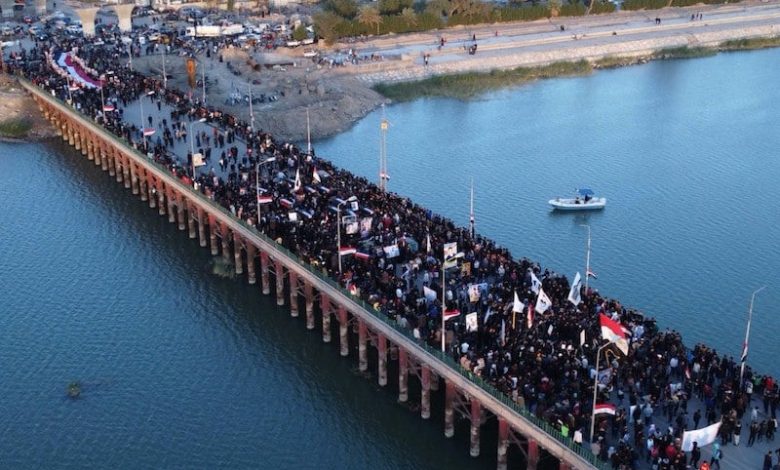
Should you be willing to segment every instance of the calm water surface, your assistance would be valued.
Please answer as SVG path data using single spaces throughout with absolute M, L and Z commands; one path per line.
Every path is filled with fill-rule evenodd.
M 252 286 L 210 275 L 208 253 L 70 148 L 54 144 L 0 145 L 0 287 L 0 466 L 7 468 L 218 468 L 485 468 L 494 466 L 494 451 L 485 445 L 481 459 L 468 458 L 467 432 L 444 440 L 440 417 L 427 424 L 395 403 L 395 395 L 354 374 L 354 361 L 340 358 L 335 345 L 322 345 L 319 331 L 312 332 Z M 780 303 L 780 206 L 777 202 L 780 90 L 774 86 L 780 51 L 762 51 L 600 72 L 590 77 L 547 81 L 490 95 L 479 101 L 423 100 L 388 108 L 391 188 L 465 224 L 468 217 L 468 184 L 472 176 L 476 189 L 478 230 L 521 255 L 568 275 L 583 269 L 585 232 L 579 225 L 588 222 L 594 233 L 592 267 L 600 276 L 592 285 L 684 332 L 688 342 L 707 341 L 738 355 L 750 291 L 764 284 L 770 285 L 757 302 L 751 346 L 752 364 L 777 374 L 777 307 Z M 378 167 L 378 112 L 338 137 L 318 143 L 318 153 L 373 179 Z M 605 212 L 586 216 L 550 214 L 545 201 L 586 183 L 611 200 Z M 81 400 L 65 399 L 66 385 L 74 379 L 84 383 Z

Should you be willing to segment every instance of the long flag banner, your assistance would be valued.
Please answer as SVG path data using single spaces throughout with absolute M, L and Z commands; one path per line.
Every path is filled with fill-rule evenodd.
M 602 336 L 602 338 L 607 340 L 610 342 L 615 344 L 624 355 L 628 355 L 628 342 L 624 331 L 620 323 L 613 320 L 602 313 L 599 314 Z
M 56 62 L 59 67 L 67 73 L 70 77 L 81 85 L 88 88 L 100 88 L 100 81 L 91 77 L 88 72 L 71 53 L 60 53 Z
M 721 422 L 716 423 L 704 428 L 684 432 L 682 443 L 682 450 L 689 453 L 693 448 L 693 443 L 696 442 L 700 448 L 715 442 L 717 438 L 721 424 Z

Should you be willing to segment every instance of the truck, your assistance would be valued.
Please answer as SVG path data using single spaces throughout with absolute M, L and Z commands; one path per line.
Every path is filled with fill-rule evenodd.
M 194 27 L 187 27 L 185 34 L 190 37 L 210 37 L 229 36 L 241 34 L 244 32 L 244 26 L 240 24 L 232 24 L 223 26 L 213 25 L 205 25 Z

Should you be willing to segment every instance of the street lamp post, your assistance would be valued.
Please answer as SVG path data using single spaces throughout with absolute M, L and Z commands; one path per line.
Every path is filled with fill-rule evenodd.
M 446 301 L 446 275 L 447 263 L 462 258 L 464 255 L 461 251 L 452 256 L 444 259 L 442 266 L 442 280 L 441 321 L 441 350 L 444 354 L 446 347 L 445 335 L 446 329 L 445 327 L 446 323 L 445 319 Z
M 593 442 L 594 434 L 596 410 L 595 410 L 597 398 L 598 390 L 599 367 L 600 361 L 600 357 L 602 350 L 606 347 L 611 343 L 608 342 L 598 348 L 597 353 L 594 383 L 594 388 L 592 408 L 592 415 L 590 431 L 589 438 L 591 443 Z
M 191 121 L 189 124 L 190 141 L 191 147 L 191 164 L 192 168 L 193 180 L 194 180 L 196 175 L 195 170 L 195 163 L 194 158 L 195 154 L 194 147 L 194 136 L 192 126 L 194 122 L 198 122 L 202 123 L 207 121 L 207 118 L 202 118 L 196 121 Z
M 256 165 L 256 193 L 257 215 L 257 224 L 259 224 L 260 208 L 260 203 L 259 198 L 260 194 L 259 192 L 260 186 L 259 181 L 259 170 L 260 166 L 269 163 L 276 162 L 276 157 L 270 157 L 262 161 L 258 161 Z
M 341 248 L 341 220 L 340 213 L 342 205 L 356 201 L 357 197 L 353 195 L 345 201 L 337 203 L 337 242 L 338 258 L 338 262 L 339 278 L 342 273 Z
M 748 319 L 747 323 L 745 340 L 743 346 L 741 361 L 740 374 L 740 387 L 742 387 L 742 383 L 743 379 L 747 356 L 747 350 L 751 324 L 754 301 L 756 295 L 760 292 L 766 288 L 766 285 L 756 290 L 752 293 L 750 302 L 749 306 Z
M 589 278 L 591 273 L 590 268 L 591 241 L 591 230 L 590 225 L 586 224 L 581 224 L 581 226 L 586 228 L 588 234 L 586 252 L 586 275 L 585 283 L 586 293 L 588 290 Z

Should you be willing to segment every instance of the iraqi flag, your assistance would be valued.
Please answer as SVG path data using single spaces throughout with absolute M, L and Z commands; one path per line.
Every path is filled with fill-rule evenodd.
M 460 311 L 457 309 L 445 309 L 444 312 L 444 320 L 447 321 L 460 316 Z
M 366 253 L 358 252 L 357 251 L 354 255 L 356 259 L 358 259 L 362 261 L 366 261 L 370 260 L 370 254 Z
M 620 323 L 613 320 L 602 313 L 599 315 L 602 335 L 602 338 L 607 340 L 611 343 L 614 343 L 617 347 L 624 355 L 628 355 L 628 342 L 624 331 Z
M 348 247 L 340 247 L 339 251 L 339 255 L 342 256 L 353 255 L 357 253 L 357 249 L 354 247 L 350 247 L 346 246 Z
M 157 131 L 153 128 L 144 128 L 143 131 L 143 136 L 146 137 L 152 136 Z
M 257 199 L 259 204 L 269 204 L 273 202 L 273 197 L 269 195 L 258 195 Z
M 115 111 L 115 107 L 113 105 L 107 104 L 102 107 L 104 112 L 111 112 Z
M 543 289 L 540 288 L 538 293 L 536 305 L 534 309 L 540 313 L 543 313 L 552 307 L 552 303 L 549 297 L 544 293 Z
M 279 200 L 279 203 L 284 207 L 289 209 L 290 208 L 293 206 L 293 202 L 292 201 L 288 199 L 283 198 Z
M 600 414 L 604 414 L 615 415 L 616 413 L 616 408 L 614 405 L 606 403 L 596 404 L 594 411 L 594 415 Z

